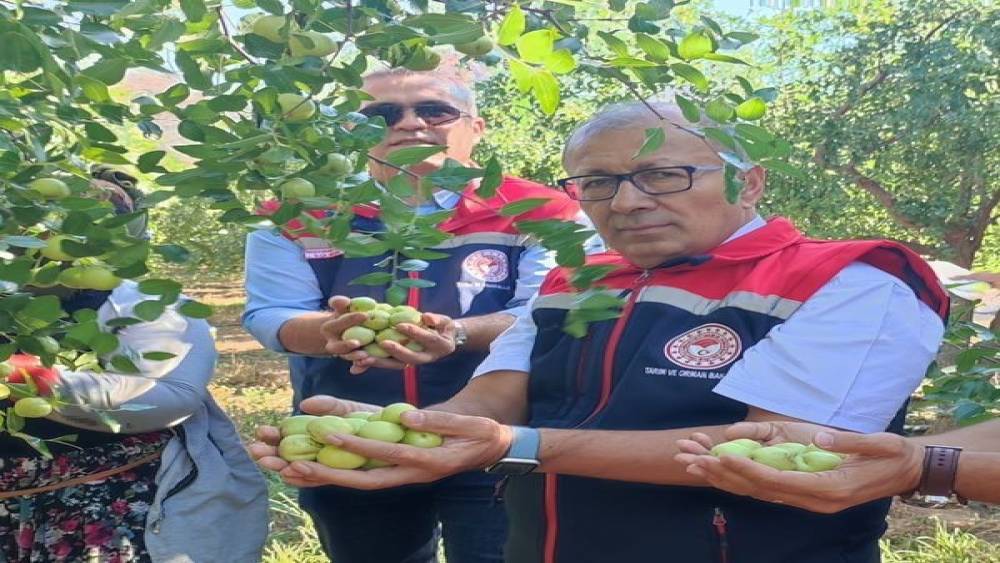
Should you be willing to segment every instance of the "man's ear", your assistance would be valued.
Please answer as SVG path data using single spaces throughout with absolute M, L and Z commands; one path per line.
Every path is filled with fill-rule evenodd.
M 474 144 L 478 144 L 482 139 L 485 133 L 486 129 L 486 122 L 482 117 L 476 116 L 472 118 L 472 126 L 475 138 Z
M 766 170 L 760 166 L 755 166 L 742 174 L 744 186 L 740 196 L 739 204 L 747 209 L 755 206 L 763 196 L 765 190 L 766 178 Z

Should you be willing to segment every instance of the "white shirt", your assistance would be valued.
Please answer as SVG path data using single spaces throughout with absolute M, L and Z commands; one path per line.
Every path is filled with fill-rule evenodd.
M 847 266 L 804 303 L 787 321 L 773 328 L 763 339 L 750 348 L 715 387 L 714 392 L 757 408 L 814 423 L 861 432 L 883 432 L 904 402 L 919 385 L 940 344 L 945 329 L 939 317 L 899 279 L 875 267 L 857 261 Z M 491 344 L 491 353 L 477 369 L 473 378 L 497 371 L 530 371 L 530 355 L 537 331 L 532 318 L 529 310 Z M 728 241 L 766 225 L 759 216 L 736 232 Z

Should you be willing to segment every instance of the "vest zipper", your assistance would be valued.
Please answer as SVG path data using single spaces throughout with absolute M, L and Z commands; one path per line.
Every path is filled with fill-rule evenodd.
M 406 365 L 403 370 L 404 388 L 404 400 L 408 403 L 419 407 L 418 371 L 416 366 L 410 365 Z M 407 304 L 419 310 L 420 308 L 420 299 L 419 288 L 415 287 L 410 287 L 408 293 Z M 419 272 L 412 271 L 407 274 L 410 279 L 419 279 Z
M 160 508 L 157 520 L 152 524 L 152 531 L 159 535 L 162 522 L 165 518 L 165 504 L 167 500 L 189 486 L 197 477 L 199 473 L 197 466 L 192 458 L 192 470 L 168 492 L 160 502 Z M 176 426 L 173 430 L 184 446 L 186 451 L 187 448 L 186 432 L 182 426 Z
M 609 399 L 613 377 L 614 359 L 619 341 L 634 307 L 641 289 L 652 273 L 649 269 L 644 271 L 636 280 L 621 315 L 617 320 L 610 335 L 605 353 L 602 371 L 602 385 L 600 397 L 596 406 L 586 419 L 576 426 L 578 428 L 590 420 L 605 407 Z M 544 484 L 544 505 L 546 525 L 544 548 L 544 563 L 555 563 L 558 528 L 557 485 L 557 474 L 546 474 Z
M 729 563 L 729 551 L 727 527 L 727 521 L 723 512 L 720 507 L 715 507 L 712 522 L 714 528 L 718 539 L 719 549 L 719 563 Z

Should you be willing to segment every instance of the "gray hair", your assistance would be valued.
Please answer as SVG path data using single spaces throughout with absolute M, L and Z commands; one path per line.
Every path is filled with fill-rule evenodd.
M 427 76 L 445 82 L 449 93 L 464 109 L 474 116 L 478 116 L 478 112 L 475 95 L 472 89 L 468 86 L 467 82 L 456 70 L 443 67 L 430 71 L 416 71 L 400 67 L 376 70 L 363 76 L 365 81 L 376 79 L 398 79 L 413 76 Z
M 715 152 L 734 152 L 701 132 L 702 127 L 714 125 L 709 121 L 703 119 L 696 123 L 689 122 L 684 116 L 679 106 L 671 102 L 655 101 L 631 101 L 607 106 L 576 128 L 570 135 L 565 144 L 562 156 L 564 164 L 568 155 L 596 135 L 609 130 L 631 127 L 657 119 L 657 113 L 660 117 L 662 126 L 670 125 L 683 132 L 692 135 L 712 148 Z

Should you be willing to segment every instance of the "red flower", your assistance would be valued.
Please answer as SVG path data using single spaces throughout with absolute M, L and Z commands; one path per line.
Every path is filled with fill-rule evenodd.
M 50 548 L 50 552 L 55 556 L 60 558 L 67 557 L 72 551 L 72 546 L 69 542 L 60 540 L 55 546 Z
M 119 499 L 112 502 L 111 508 L 114 513 L 119 516 L 127 514 L 129 510 L 129 505 L 125 500 Z
M 18 545 L 20 549 L 30 550 L 32 546 L 34 537 L 34 529 L 28 525 L 20 529 L 17 540 Z
M 99 523 L 94 524 L 85 524 L 84 529 L 84 535 L 85 541 L 88 546 L 99 545 L 106 545 L 113 537 L 113 530 Z
M 66 533 L 74 533 L 78 529 L 79 525 L 79 520 L 63 520 L 59 526 L 60 530 Z

